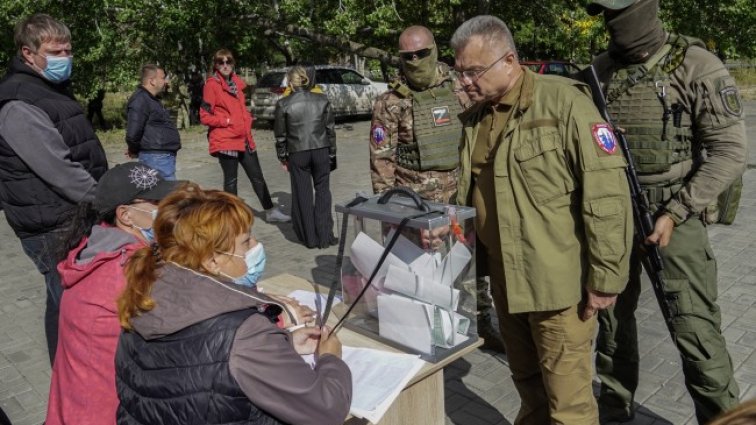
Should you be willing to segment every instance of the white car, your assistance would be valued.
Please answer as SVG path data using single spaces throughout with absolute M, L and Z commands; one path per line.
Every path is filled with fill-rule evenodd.
M 370 115 L 375 98 L 387 90 L 387 84 L 370 80 L 351 68 L 325 65 L 327 66 L 315 66 L 315 82 L 328 97 L 336 117 L 359 115 Z M 273 121 L 276 102 L 281 98 L 287 86 L 286 72 L 290 68 L 277 68 L 269 71 L 262 76 L 255 87 L 251 100 L 253 114 L 256 120 Z

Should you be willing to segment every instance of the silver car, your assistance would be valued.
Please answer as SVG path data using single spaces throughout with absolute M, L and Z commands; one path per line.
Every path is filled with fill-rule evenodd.
M 315 82 L 328 97 L 336 117 L 359 115 L 371 115 L 374 99 L 380 94 L 387 91 L 387 84 L 370 80 L 351 68 L 335 66 L 315 66 Z M 251 99 L 251 107 L 256 120 L 273 121 L 276 102 L 282 97 L 287 85 L 286 73 L 289 68 L 280 68 L 268 71 L 258 81 Z

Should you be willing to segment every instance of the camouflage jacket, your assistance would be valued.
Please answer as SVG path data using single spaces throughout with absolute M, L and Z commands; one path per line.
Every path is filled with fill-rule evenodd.
M 393 90 L 389 90 L 378 97 L 374 103 L 369 143 L 371 178 L 374 193 L 381 193 L 391 188 L 401 186 L 409 187 L 422 197 L 431 201 L 447 203 L 453 200 L 451 196 L 455 193 L 458 170 L 446 171 L 417 171 L 406 169 L 396 164 L 396 146 L 405 143 L 412 143 L 414 138 L 413 131 L 412 99 L 401 96 Z M 454 80 L 453 75 L 446 64 L 438 63 L 438 77 L 435 87 L 449 80 Z

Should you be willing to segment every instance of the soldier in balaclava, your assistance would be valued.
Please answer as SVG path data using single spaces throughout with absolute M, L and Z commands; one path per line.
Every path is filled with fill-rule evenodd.
M 455 201 L 451 198 L 456 190 L 459 161 L 458 143 L 463 129 L 457 115 L 462 112 L 467 99 L 457 88 L 458 83 L 447 65 L 438 61 L 438 50 L 433 35 L 426 27 L 412 25 L 403 31 L 399 39 L 399 53 L 401 65 L 401 77 L 389 85 L 389 90 L 378 97 L 374 104 L 369 143 L 372 187 L 375 193 L 381 193 L 395 187 L 409 187 L 423 198 L 434 202 L 447 203 Z M 504 353 L 504 346 L 499 333 L 492 325 L 492 302 L 489 294 L 487 281 L 481 276 L 477 283 L 478 321 L 478 334 L 485 339 L 484 347 Z
M 700 40 L 666 32 L 657 16 L 659 0 L 595 0 L 586 7 L 590 15 L 603 14 L 611 38 L 608 50 L 593 61 L 605 90 L 609 112 L 615 122 L 625 133 L 641 184 L 649 199 L 655 218 L 655 230 L 643 243 L 660 245 L 664 265 L 663 276 L 665 297 L 670 306 L 672 338 L 680 353 L 686 386 L 694 402 L 697 419 L 702 425 L 738 402 L 739 390 L 733 375 L 733 365 L 721 332 L 721 313 L 716 301 L 717 287 L 716 261 L 709 242 L 706 226 L 714 222 L 731 222 L 737 203 L 733 195 L 745 166 L 746 146 L 742 104 L 735 82 L 718 58 L 709 52 Z M 631 262 L 630 281 L 614 307 L 599 314 L 596 367 L 602 382 L 599 403 L 602 421 L 628 421 L 634 417 L 634 397 L 639 377 L 639 359 L 635 313 L 639 300 L 642 250 L 637 246 Z

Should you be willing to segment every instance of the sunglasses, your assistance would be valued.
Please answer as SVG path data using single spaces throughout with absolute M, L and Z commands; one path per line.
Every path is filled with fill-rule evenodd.
M 432 51 L 432 47 L 430 48 L 426 48 L 413 51 L 399 51 L 399 57 L 405 61 L 409 61 L 426 58 L 430 55 Z
M 234 60 L 230 58 L 224 58 L 222 59 L 215 59 L 215 64 L 218 65 L 234 65 Z

